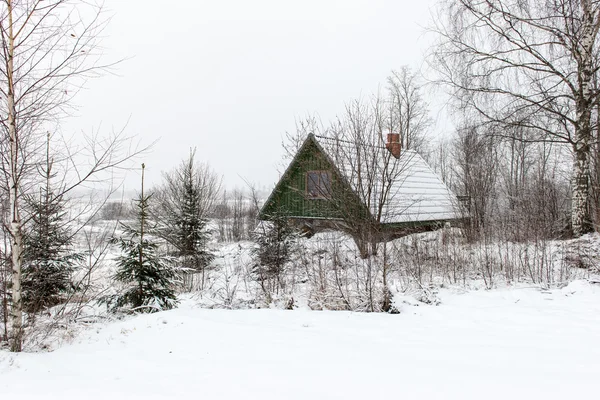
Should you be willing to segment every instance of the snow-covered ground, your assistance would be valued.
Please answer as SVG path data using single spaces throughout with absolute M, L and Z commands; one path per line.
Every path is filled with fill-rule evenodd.
M 0 354 L 0 392 L 3 398 L 88 399 L 397 399 L 534 399 L 596 398 L 600 392 L 600 286 L 578 281 L 562 289 L 544 291 L 534 288 L 519 288 L 461 293 L 445 290 L 440 291 L 441 306 L 429 306 L 398 299 L 400 315 L 300 310 L 231 310 L 198 308 L 195 301 L 188 299 L 177 310 L 133 317 L 122 321 L 94 325 L 79 334 L 73 342 L 49 353 Z

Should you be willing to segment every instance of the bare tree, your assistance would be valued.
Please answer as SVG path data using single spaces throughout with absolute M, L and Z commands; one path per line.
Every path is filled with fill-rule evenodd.
M 422 229 L 426 230 L 425 226 L 410 225 L 410 220 L 416 216 L 408 216 L 408 210 L 422 199 L 418 189 L 409 195 L 403 191 L 403 185 L 410 176 L 419 157 L 415 151 L 402 148 L 401 133 L 389 133 L 390 121 L 395 121 L 396 115 L 384 96 L 378 94 L 365 99 L 356 99 L 347 104 L 343 113 L 322 132 L 317 132 L 316 140 L 334 164 L 330 166 L 311 157 L 301 162 L 307 162 L 306 187 L 306 196 L 314 200 L 313 207 L 326 207 L 331 217 L 324 221 L 312 221 L 302 227 L 310 231 L 331 228 L 344 231 L 353 238 L 365 262 L 360 264 L 361 272 L 365 276 L 364 287 L 370 310 L 378 309 L 380 298 L 385 310 L 390 309 L 390 292 L 388 286 L 389 263 L 386 258 L 387 247 L 383 246 L 384 260 L 382 266 L 369 258 L 373 255 L 377 255 L 383 242 Z M 411 141 L 424 132 L 410 129 L 407 130 Z M 393 226 L 409 221 L 405 230 Z M 378 281 L 383 281 L 383 293 L 378 292 Z
M 330 202 L 340 214 L 346 231 L 353 236 L 363 256 L 377 253 L 378 244 L 394 237 L 396 233 L 383 231 L 383 224 L 402 218 L 404 213 L 419 200 L 404 195 L 400 190 L 417 154 L 402 148 L 401 135 L 397 133 L 390 133 L 387 125 L 391 118 L 384 98 L 377 94 L 366 100 L 355 100 L 347 104 L 344 113 L 328 129 L 328 135 L 319 138 L 341 173 L 342 182 L 331 187 Z
M 388 92 L 390 99 L 389 124 L 389 132 L 395 132 L 400 134 L 400 139 L 402 148 L 415 150 L 423 154 L 426 149 L 427 131 L 432 122 L 429 114 L 428 105 L 421 93 L 421 84 L 419 83 L 417 75 L 406 66 L 403 66 L 400 70 L 392 72 L 388 79 Z
M 9 232 L 12 274 L 12 294 L 10 347 L 12 351 L 21 351 L 23 339 L 23 307 L 21 293 L 21 278 L 23 243 L 23 233 L 22 196 L 31 189 L 31 174 L 45 145 L 44 139 L 48 131 L 54 132 L 63 117 L 69 113 L 73 98 L 86 79 L 97 76 L 111 65 L 100 63 L 101 54 L 98 50 L 98 37 L 105 25 L 101 6 L 87 2 L 73 2 L 69 0 L 35 0 L 27 1 L 3 0 L 0 4 L 0 69 L 2 78 L 0 82 L 0 93 L 3 97 L 1 119 L 2 168 L 8 197 L 9 214 L 4 222 Z M 100 173 L 122 164 L 139 151 L 131 151 L 129 139 L 121 131 L 109 137 L 103 138 L 96 135 L 87 138 L 86 148 L 88 156 L 86 165 L 78 165 L 75 151 L 68 146 L 62 161 L 67 178 L 56 192 L 55 196 L 63 196 L 86 182 L 94 181 Z
M 498 149 L 493 136 L 481 135 L 475 127 L 468 126 L 458 131 L 458 136 L 453 147 L 453 155 L 455 162 L 455 171 L 457 179 L 455 183 L 458 193 L 466 197 L 468 201 L 466 213 L 469 215 L 466 233 L 469 240 L 476 240 L 486 233 L 484 231 L 491 212 L 495 195 L 499 164 Z
M 442 0 L 441 12 L 434 29 L 440 40 L 433 53 L 432 63 L 440 73 L 440 81 L 450 88 L 459 106 L 475 110 L 483 123 L 500 126 L 492 132 L 500 136 L 505 128 L 518 126 L 528 129 L 532 136 L 530 140 L 568 143 L 573 151 L 571 224 L 573 236 L 580 236 L 591 228 L 588 209 L 591 144 L 594 123 L 592 113 L 598 102 L 598 91 L 594 88 L 593 79 L 598 67 L 598 31 L 600 27 L 600 2 L 593 0 Z
M 308 135 L 312 133 L 314 134 L 323 133 L 325 130 L 324 126 L 317 114 L 310 115 L 310 114 L 305 117 L 296 119 L 295 124 L 295 130 L 292 132 L 286 132 L 282 142 L 282 146 L 284 150 L 284 162 L 292 159 L 295 155 Z

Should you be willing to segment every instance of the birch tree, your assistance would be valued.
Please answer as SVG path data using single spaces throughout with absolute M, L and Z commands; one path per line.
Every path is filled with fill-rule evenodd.
M 594 0 L 441 0 L 441 13 L 434 28 L 440 39 L 433 53 L 432 63 L 440 73 L 440 81 L 448 86 L 460 107 L 475 110 L 483 124 L 497 125 L 499 129 L 492 130 L 501 136 L 502 128 L 521 127 L 532 133 L 535 141 L 558 142 L 570 145 L 573 155 L 571 195 L 571 223 L 573 235 L 578 237 L 591 229 L 588 204 L 590 188 L 590 165 L 592 133 L 594 128 L 592 113 L 598 102 L 598 93 L 593 84 L 593 78 L 597 71 L 598 33 L 600 26 L 600 1 Z
M 73 98 L 86 79 L 97 76 L 109 66 L 101 63 L 102 55 L 98 50 L 98 36 L 106 26 L 101 7 L 93 3 L 67 0 L 0 0 L 0 145 L 2 149 L 1 167 L 4 177 L 3 182 L 8 192 L 8 211 L 4 224 L 9 234 L 12 276 L 12 288 L 10 350 L 21 351 L 23 339 L 23 307 L 21 291 L 23 252 L 23 232 L 22 197 L 32 188 L 30 178 L 39 156 L 43 157 L 47 131 L 55 132 L 62 119 L 72 111 Z M 70 177 L 64 179 L 54 195 L 60 198 L 85 182 L 89 182 L 100 173 L 126 161 L 139 152 L 131 149 L 129 140 L 122 131 L 104 138 L 94 135 L 85 138 L 85 165 L 77 164 L 74 154 L 83 155 L 79 151 L 65 147 L 65 157 L 55 162 L 64 164 L 63 172 L 69 170 Z

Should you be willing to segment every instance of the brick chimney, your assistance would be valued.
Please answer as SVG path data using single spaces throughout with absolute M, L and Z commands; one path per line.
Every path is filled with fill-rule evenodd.
M 400 134 L 394 133 L 388 133 L 387 136 L 387 140 L 386 147 L 391 153 L 395 158 L 399 158 L 401 153 L 401 151 Z

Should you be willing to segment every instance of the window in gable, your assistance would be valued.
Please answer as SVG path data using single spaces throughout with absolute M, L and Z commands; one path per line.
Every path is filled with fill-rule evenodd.
M 306 174 L 306 194 L 308 198 L 315 199 L 326 199 L 331 198 L 331 173 L 328 171 L 308 171 Z

